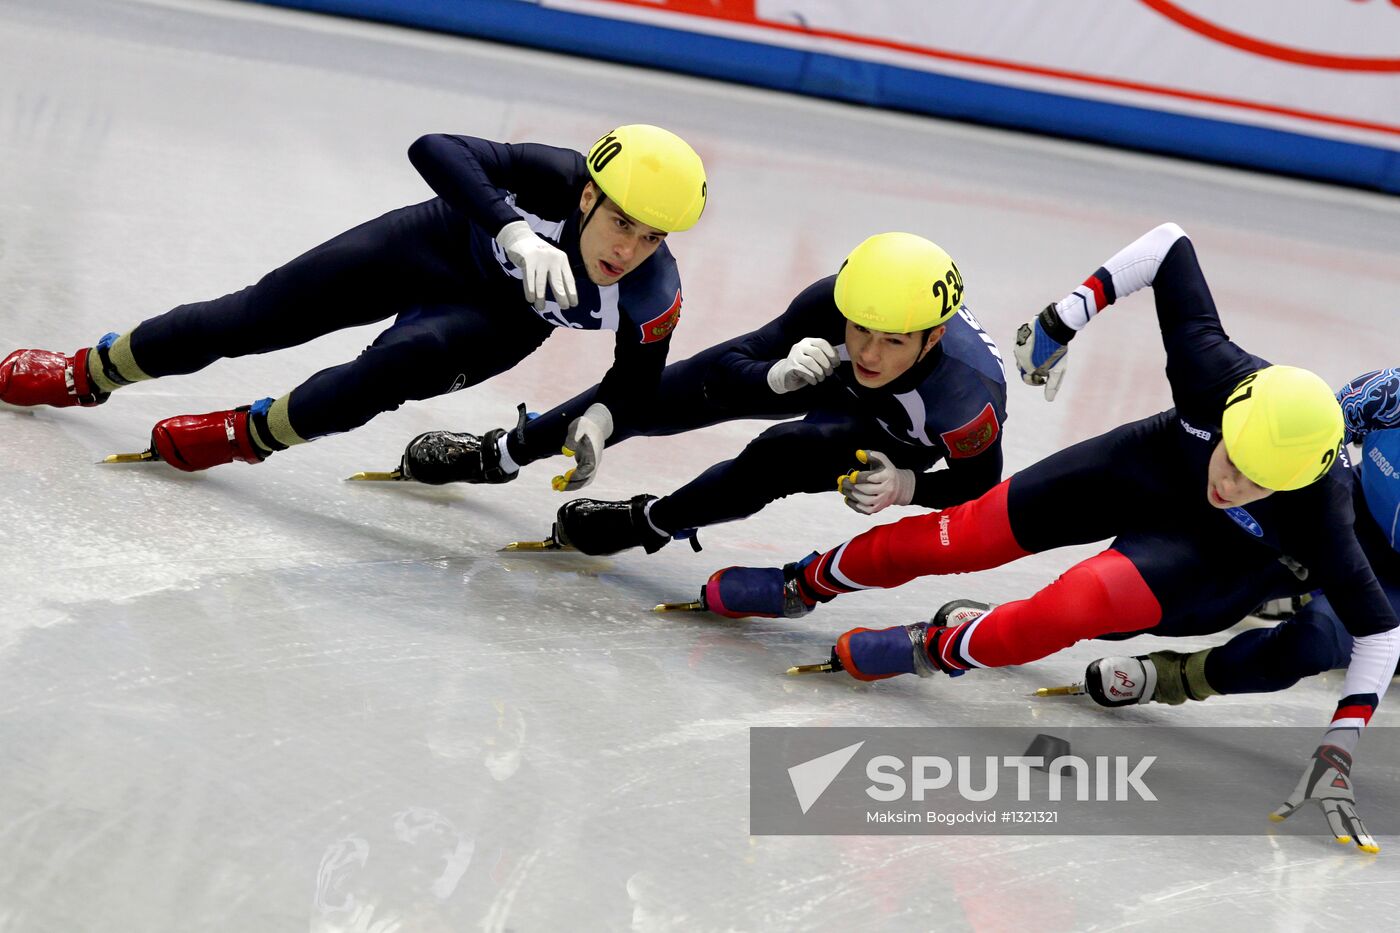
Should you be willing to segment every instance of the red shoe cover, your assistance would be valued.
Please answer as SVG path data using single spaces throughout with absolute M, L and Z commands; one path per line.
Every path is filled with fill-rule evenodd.
M 87 360 L 89 349 L 83 348 L 70 357 L 51 351 L 32 349 L 16 350 L 0 362 L 0 401 L 17 406 L 47 405 L 52 407 L 95 406 L 105 401 L 110 396 L 96 389 L 88 375 Z
M 169 418 L 157 423 L 152 431 L 151 448 L 163 460 L 179 470 L 191 473 L 234 461 L 258 463 L 263 459 L 252 446 L 248 426 L 248 412 L 244 410 L 231 410 L 198 415 L 185 415 Z

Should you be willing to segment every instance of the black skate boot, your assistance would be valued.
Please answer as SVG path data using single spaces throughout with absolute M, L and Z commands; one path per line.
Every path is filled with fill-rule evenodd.
M 568 501 L 558 511 L 554 529 L 555 540 L 584 554 L 599 556 L 612 554 L 635 547 L 644 547 L 647 553 L 654 553 L 669 543 L 672 537 L 654 529 L 646 515 L 647 505 L 658 497 L 642 493 L 629 500 L 611 501 L 582 498 Z
M 513 481 L 519 474 L 518 470 L 509 471 L 501 466 L 499 444 L 508 429 L 496 428 L 483 435 L 437 431 L 421 434 L 408 443 L 398 469 L 405 479 L 431 485 L 440 485 L 455 482 L 479 484 L 499 484 Z M 513 431 L 517 440 L 523 442 L 523 429 L 529 418 L 523 403 L 518 406 L 519 419 Z

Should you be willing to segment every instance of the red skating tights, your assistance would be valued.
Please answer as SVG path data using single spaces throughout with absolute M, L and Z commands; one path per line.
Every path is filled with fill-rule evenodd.
M 940 659 L 953 667 L 1018 665 L 1044 657 L 1087 637 L 1149 629 L 1161 620 L 1161 605 L 1135 566 L 1122 553 L 1109 549 L 1072 567 L 1058 579 L 1028 599 L 1002 604 L 986 616 L 948 631 L 939 642 Z M 825 598 L 857 589 L 895 587 L 921 576 L 960 573 L 992 568 L 1028 555 L 1013 536 L 1007 512 L 1008 480 L 971 502 L 939 512 L 916 516 L 869 530 L 821 556 L 803 569 L 803 583 L 809 592 Z
M 1028 555 L 1013 537 L 1007 513 L 1007 491 L 1010 480 L 1006 480 L 975 500 L 938 512 L 932 512 L 870 529 L 821 556 L 803 569 L 803 581 L 812 593 L 825 597 L 858 589 L 896 587 L 920 576 L 959 573 L 988 569 Z
M 1001 604 L 981 618 L 946 631 L 937 641 L 940 660 L 950 667 L 997 667 L 1022 664 L 1048 656 L 1083 639 L 1114 633 L 1141 631 L 1155 626 L 1161 619 L 1161 605 L 1129 558 L 1110 548 L 1069 568 L 1062 576 L 1027 599 Z

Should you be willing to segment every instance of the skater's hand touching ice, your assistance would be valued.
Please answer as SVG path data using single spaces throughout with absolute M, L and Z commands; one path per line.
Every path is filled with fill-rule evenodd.
M 552 487 L 559 492 L 573 491 L 587 486 L 594 478 L 600 464 L 604 446 L 613 429 L 613 422 L 609 409 L 602 404 L 594 403 L 578 418 L 571 423 L 566 436 L 563 453 L 576 459 L 576 466 L 553 478 Z
M 1293 792 L 1282 805 L 1269 815 L 1271 820 L 1280 822 L 1290 816 L 1310 800 L 1319 804 L 1337 843 L 1342 844 L 1353 842 L 1364 852 L 1379 852 L 1380 846 L 1366 830 L 1356 810 L 1354 791 L 1350 775 L 1353 760 L 1348 752 L 1335 745 L 1323 744 L 1315 750 Z

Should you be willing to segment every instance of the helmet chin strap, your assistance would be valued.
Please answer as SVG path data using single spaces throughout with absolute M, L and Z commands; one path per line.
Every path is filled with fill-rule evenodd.
M 581 222 L 579 228 L 580 235 L 597 211 L 603 204 L 607 197 L 602 191 L 594 187 L 598 192 L 598 196 L 594 204 Z

